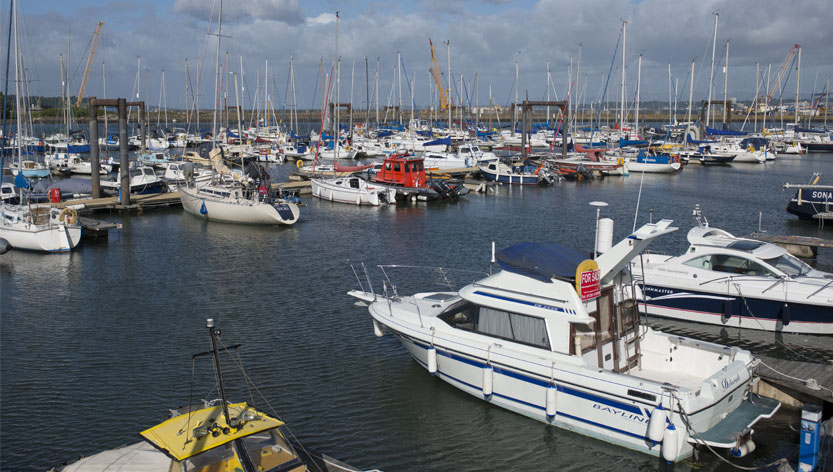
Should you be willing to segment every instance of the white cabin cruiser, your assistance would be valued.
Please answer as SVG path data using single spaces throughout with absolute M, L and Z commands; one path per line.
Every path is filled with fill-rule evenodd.
M 691 247 L 683 254 L 676 257 L 658 254 L 646 254 L 632 261 L 632 271 L 639 278 L 645 277 L 642 288 L 645 297 L 639 308 L 651 315 L 732 327 L 772 331 L 812 334 L 833 334 L 833 274 L 814 269 L 779 246 L 755 240 L 737 237 L 723 230 L 710 227 L 698 208 L 694 212 L 699 224 L 690 230 L 687 237 Z
M 758 360 L 747 351 L 665 334 L 640 325 L 627 264 L 656 237 L 674 231 L 668 219 L 644 226 L 592 261 L 588 255 L 556 244 L 522 243 L 501 251 L 498 258 L 503 270 L 455 291 L 430 292 L 401 297 L 387 275 L 383 294 L 362 288 L 348 293 L 368 304 L 376 335 L 394 334 L 414 359 L 434 375 L 465 392 L 512 411 L 558 427 L 673 461 L 689 457 L 695 444 L 737 449 L 739 455 L 752 448 L 750 427 L 761 418 L 768 418 L 780 407 L 780 403 L 748 392 Z
M 75 248 L 81 242 L 82 228 L 77 222 L 78 218 L 77 212 L 71 208 L 62 209 L 43 207 L 33 207 L 27 204 L 16 205 L 0 203 L 0 238 L 5 239 L 12 248 L 35 251 L 52 252 L 67 252 Z

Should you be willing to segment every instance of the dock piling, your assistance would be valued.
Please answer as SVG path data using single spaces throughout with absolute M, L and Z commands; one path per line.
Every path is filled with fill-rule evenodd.
M 130 183 L 128 151 L 127 114 L 127 103 L 125 98 L 119 98 L 118 103 L 119 148 L 120 164 L 120 204 L 124 206 L 130 205 Z
M 100 198 L 100 165 L 99 154 L 98 131 L 97 108 L 94 104 L 96 101 L 96 97 L 92 96 L 88 98 L 90 124 L 89 122 L 90 134 L 89 138 L 90 144 L 91 178 L 92 194 L 93 198 Z

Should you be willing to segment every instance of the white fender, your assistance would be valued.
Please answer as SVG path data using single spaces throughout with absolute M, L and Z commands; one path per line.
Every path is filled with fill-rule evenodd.
M 672 462 L 677 458 L 679 446 L 678 441 L 678 436 L 676 428 L 673 423 L 669 423 L 666 429 L 663 439 L 661 448 L 662 456 L 667 462 Z
M 650 416 L 648 427 L 648 438 L 655 443 L 661 442 L 666 429 L 666 420 L 667 416 L 665 411 L 660 403 L 657 407 L 655 407 Z
M 740 458 L 745 456 L 755 451 L 756 447 L 755 443 L 750 439 L 741 445 L 731 449 L 730 452 L 734 457 Z
M 361 194 L 357 194 L 356 200 L 356 204 L 360 206 L 361 204 Z
M 546 398 L 546 413 L 548 418 L 552 418 L 556 416 L 557 410 L 557 389 L 556 384 L 552 383 L 547 387 Z
M 383 328 L 374 318 L 373 323 L 373 327 L 375 336 L 379 337 L 383 337 L 385 333 Z
M 486 364 L 482 370 L 482 389 L 484 397 L 490 397 L 493 392 L 493 369 L 490 364 Z
M 437 355 L 436 350 L 434 346 L 430 346 L 427 351 L 427 360 L 428 370 L 431 375 L 435 375 L 438 369 L 437 360 Z

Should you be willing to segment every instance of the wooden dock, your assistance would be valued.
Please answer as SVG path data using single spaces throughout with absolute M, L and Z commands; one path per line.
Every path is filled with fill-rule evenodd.
M 827 240 L 819 238 L 811 237 L 788 235 L 774 235 L 763 233 L 751 233 L 748 238 L 775 244 L 785 248 L 789 253 L 798 257 L 809 258 L 815 258 L 819 248 L 833 248 L 833 240 Z
M 763 379 L 756 388 L 757 392 L 765 396 L 775 398 L 786 404 L 797 407 L 804 403 L 833 403 L 833 363 L 818 363 L 778 359 L 766 356 L 760 356 L 762 362 L 757 369 L 757 374 Z
M 73 199 L 67 200 L 57 203 L 48 204 L 53 207 L 60 208 L 71 207 L 77 210 L 82 210 L 86 212 L 92 212 L 105 210 L 126 211 L 142 211 L 145 209 L 180 205 L 181 203 L 178 192 L 169 192 L 168 193 L 141 195 L 131 195 L 130 199 L 131 201 L 130 205 L 122 205 L 117 196 L 100 198 L 78 199 Z

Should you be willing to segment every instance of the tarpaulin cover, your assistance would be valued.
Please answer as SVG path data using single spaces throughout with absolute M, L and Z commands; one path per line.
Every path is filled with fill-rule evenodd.
M 583 261 L 593 256 L 555 243 L 529 242 L 523 242 L 506 248 L 500 251 L 496 257 L 503 270 L 530 277 L 540 281 L 549 282 L 552 277 L 564 279 L 574 279 L 577 266 Z

